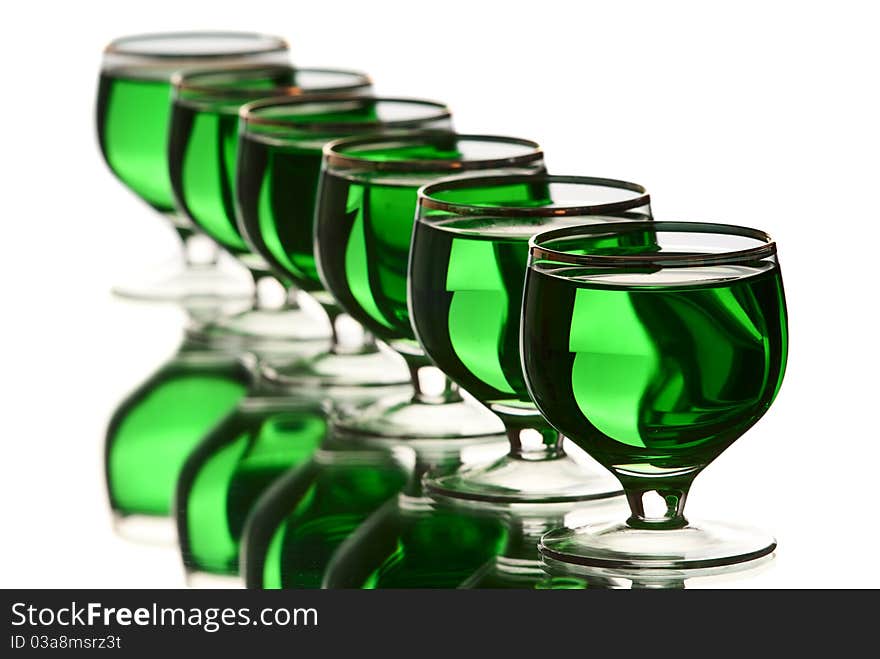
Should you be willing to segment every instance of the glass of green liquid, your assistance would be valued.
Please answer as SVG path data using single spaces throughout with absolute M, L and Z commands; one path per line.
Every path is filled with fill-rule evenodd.
M 186 71 L 173 76 L 173 103 L 169 135 L 169 171 L 171 184 L 178 209 L 208 236 L 248 268 L 257 287 L 252 308 L 201 326 L 196 332 L 206 341 L 230 343 L 243 348 L 266 348 L 274 352 L 295 351 L 302 346 L 295 342 L 329 338 L 326 319 L 303 310 L 298 301 L 298 291 L 282 269 L 274 272 L 264 258 L 252 250 L 240 231 L 236 216 L 236 167 L 239 145 L 239 109 L 246 103 L 267 97 L 284 96 L 304 97 L 312 94 L 365 92 L 371 87 L 370 79 L 362 73 L 327 69 L 299 69 L 280 64 Z
M 262 257 L 269 266 L 318 302 L 330 320 L 332 331 L 330 348 L 305 358 L 292 358 L 284 363 L 264 363 L 259 366 L 264 377 L 281 385 L 310 391 L 319 397 L 326 397 L 331 388 L 338 395 L 344 388 L 399 384 L 408 380 L 405 364 L 389 350 L 380 348 L 372 335 L 345 313 L 320 280 L 315 260 L 315 207 L 324 144 L 341 137 L 394 130 L 449 127 L 452 116 L 447 107 L 437 102 L 408 99 L 328 94 L 320 97 L 276 97 L 250 103 L 241 109 L 236 188 L 238 229 L 254 253 Z
M 410 251 L 419 187 L 443 178 L 483 172 L 506 173 L 534 173 L 544 171 L 543 154 L 536 142 L 516 138 L 457 134 L 446 131 L 423 131 L 406 135 L 360 137 L 341 140 L 326 147 L 317 212 L 316 253 L 322 281 L 345 310 L 403 357 L 410 371 L 413 391 L 363 407 L 340 410 L 333 421 L 336 427 L 367 434 L 409 438 L 422 437 L 463 437 L 497 434 L 504 429 L 495 417 L 461 396 L 457 385 L 437 369 L 416 339 L 407 302 L 407 271 L 410 260 L 430 269 L 440 265 L 434 256 Z
M 409 302 L 414 331 L 428 356 L 438 367 L 502 420 L 511 446 L 507 455 L 490 464 L 474 467 L 428 481 L 427 490 L 435 495 L 503 504 L 576 502 L 599 500 L 621 494 L 614 481 L 576 449 L 574 456 L 566 452 L 561 434 L 540 415 L 527 390 L 520 359 L 520 313 L 528 256 L 528 239 L 535 234 L 551 228 L 632 219 L 650 220 L 650 199 L 641 185 L 609 179 L 538 174 L 534 175 L 483 176 L 437 183 L 421 189 L 409 270 Z
M 252 285 L 245 279 L 218 267 L 218 250 L 212 242 L 205 239 L 186 217 L 177 212 L 168 171 L 167 141 L 171 110 L 171 76 L 182 70 L 288 62 L 289 58 L 287 41 L 279 37 L 240 32 L 174 32 L 121 37 L 106 46 L 102 59 L 96 110 L 98 139 L 103 156 L 112 173 L 130 190 L 171 222 L 183 245 L 183 260 L 166 267 L 152 267 L 146 280 L 114 287 L 114 293 L 127 298 L 203 304 L 213 300 L 248 299 L 253 295 Z
M 546 419 L 609 470 L 623 485 L 632 515 L 624 522 L 553 531 L 542 537 L 540 549 L 545 561 L 634 570 L 699 569 L 740 563 L 771 554 L 777 543 L 771 536 L 743 527 L 718 523 L 688 521 L 683 514 L 687 494 L 696 475 L 762 417 L 776 396 L 783 378 L 787 351 L 786 307 L 775 243 L 762 231 L 730 225 L 677 222 L 637 222 L 562 228 L 532 238 L 522 313 L 522 362 L 529 392 Z

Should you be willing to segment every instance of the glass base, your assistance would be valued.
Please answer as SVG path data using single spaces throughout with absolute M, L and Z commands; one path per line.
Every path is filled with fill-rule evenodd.
M 503 503 L 545 503 L 586 501 L 616 497 L 622 494 L 619 484 L 602 470 L 582 464 L 564 453 L 558 457 L 539 460 L 520 458 L 509 454 L 490 464 L 471 467 L 446 476 L 427 480 L 425 484 L 426 492 L 444 497 Z
M 274 309 L 270 310 L 252 309 L 234 315 L 218 318 L 210 323 L 192 328 L 190 335 L 195 339 L 215 347 L 245 351 L 252 350 L 293 355 L 302 354 L 313 354 L 325 348 L 330 336 L 330 328 L 328 323 L 301 309 Z M 311 343 L 312 350 L 307 346 L 302 343 Z
M 624 523 L 592 525 L 575 529 L 557 529 L 544 535 L 538 545 L 543 558 L 563 563 L 630 570 L 685 570 L 711 568 L 748 562 L 771 554 L 777 546 L 775 538 L 756 530 L 731 524 L 712 522 L 699 522 L 677 529 L 647 529 L 633 528 Z
M 175 547 L 177 543 L 177 527 L 173 517 L 133 514 L 126 515 L 118 512 L 113 512 L 112 526 L 115 533 L 123 539 L 139 544 L 161 547 Z
M 260 375 L 277 386 L 293 390 L 308 389 L 332 389 L 350 387 L 380 387 L 405 384 L 410 382 L 409 372 L 403 359 L 396 354 L 382 350 L 377 350 L 372 352 L 351 354 L 337 354 L 324 351 L 315 356 L 307 358 L 294 358 L 284 363 L 271 359 L 271 363 L 263 363 L 260 367 Z
M 178 258 L 171 263 L 167 263 L 157 267 L 150 268 L 147 273 L 136 277 L 131 281 L 122 282 L 111 289 L 113 294 L 122 298 L 139 301 L 180 303 L 189 304 L 208 304 L 233 300 L 252 300 L 254 293 L 254 286 L 250 275 L 244 270 L 232 271 L 217 264 L 211 264 L 187 266 Z
M 445 403 L 426 403 L 414 402 L 411 388 L 409 393 L 387 397 L 365 406 L 338 407 L 332 421 L 334 428 L 347 434 L 400 439 L 402 440 L 480 437 L 504 434 L 504 427 L 496 416 L 481 406 L 464 400 Z
M 608 568 L 570 564 L 543 557 L 542 563 L 546 579 L 536 587 L 550 589 L 682 589 L 716 588 L 729 586 L 751 588 L 755 582 L 755 578 L 766 572 L 773 565 L 775 554 L 771 553 L 743 563 L 705 568 L 675 569 L 648 569 Z
M 187 587 L 197 589 L 243 589 L 245 586 L 242 578 L 235 575 L 221 575 L 199 571 L 187 571 L 185 578 Z

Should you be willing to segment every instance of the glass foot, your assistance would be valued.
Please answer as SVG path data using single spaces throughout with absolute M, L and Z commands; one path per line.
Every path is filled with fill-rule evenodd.
M 333 389 L 349 387 L 380 387 L 410 383 L 409 373 L 404 361 L 396 354 L 382 350 L 353 354 L 337 354 L 324 351 L 313 357 L 302 359 L 292 359 L 283 364 L 273 358 L 260 365 L 261 375 L 267 380 L 281 387 L 293 390 L 306 389 Z
M 743 563 L 771 554 L 777 546 L 775 538 L 756 530 L 731 524 L 712 522 L 698 522 L 676 529 L 655 529 L 633 528 L 624 523 L 594 525 L 572 529 L 557 529 L 544 535 L 538 545 L 543 558 L 559 562 L 598 567 L 637 570 L 685 570 L 710 568 Z
M 287 359 L 291 359 L 290 355 L 314 354 L 325 348 L 330 336 L 330 328 L 328 323 L 301 309 L 278 309 L 270 310 L 252 309 L 234 315 L 218 318 L 209 323 L 190 329 L 190 337 L 213 347 L 245 351 L 254 350 L 260 353 L 287 355 Z
M 155 302 L 166 302 L 201 305 L 232 300 L 252 300 L 254 293 L 254 287 L 250 275 L 241 268 L 233 269 L 214 264 L 184 266 L 182 261 L 175 259 L 173 263 L 169 263 L 149 269 L 149 274 L 143 274 L 130 281 L 122 282 L 111 289 L 113 294 L 119 297 L 132 300 Z
M 413 401 L 413 394 L 411 388 L 408 393 L 387 397 L 365 406 L 338 407 L 332 421 L 334 428 L 347 434 L 400 439 L 443 438 L 458 438 L 479 437 L 504 434 L 504 427 L 496 416 L 477 404 L 461 400 L 445 403 L 421 403 Z
M 753 588 L 754 579 L 767 571 L 775 561 L 775 554 L 771 553 L 743 563 L 705 568 L 675 569 L 657 569 L 607 568 L 564 563 L 545 556 L 542 561 L 545 580 L 537 587 L 551 589 L 577 589 L 592 588 L 615 589 L 673 589 L 716 588 L 731 584 Z
M 123 539 L 139 544 L 166 547 L 174 547 L 177 543 L 177 530 L 175 520 L 171 517 L 136 514 L 125 515 L 114 511 L 112 523 L 114 532 Z
M 479 465 L 445 476 L 426 480 L 425 487 L 430 494 L 446 497 L 503 503 L 545 503 L 586 501 L 620 496 L 622 492 L 619 484 L 602 470 L 582 464 L 563 453 L 559 457 L 536 460 L 507 455 L 489 465 Z

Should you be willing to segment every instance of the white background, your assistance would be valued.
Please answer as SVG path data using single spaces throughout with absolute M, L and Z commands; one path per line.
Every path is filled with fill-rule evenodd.
M 458 130 L 516 135 L 541 141 L 553 172 L 625 178 L 648 186 L 657 219 L 718 220 L 764 228 L 777 238 L 790 312 L 790 359 L 782 392 L 765 418 L 696 480 L 688 515 L 745 521 L 775 531 L 780 543 L 776 564 L 753 582 L 766 587 L 879 587 L 877 514 L 880 458 L 877 301 L 878 190 L 878 22 L 868 3 L 756 2 L 431 2 L 199 2 L 18 3 L 6 12 L 2 48 L 2 296 L 0 510 L 0 586 L 164 587 L 182 584 L 176 551 L 131 545 L 110 533 L 101 462 L 104 427 L 115 404 L 175 349 L 182 321 L 175 309 L 113 302 L 109 285 L 132 268 L 159 261 L 175 250 L 175 237 L 159 218 L 110 176 L 99 155 L 92 126 L 101 47 L 115 35 L 171 29 L 226 28 L 276 32 L 289 38 L 296 64 L 358 68 L 372 74 L 378 92 L 441 99 L 453 107 Z

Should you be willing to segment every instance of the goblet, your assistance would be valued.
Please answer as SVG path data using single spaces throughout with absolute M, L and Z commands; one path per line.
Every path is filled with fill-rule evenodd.
M 550 532 L 541 539 L 540 551 L 546 559 L 609 568 L 660 569 L 705 568 L 742 562 L 772 553 L 777 543 L 771 536 L 729 524 L 688 521 L 682 513 L 692 481 L 708 464 L 763 416 L 780 388 L 787 354 L 786 308 L 775 243 L 762 231 L 730 225 L 678 222 L 634 222 L 555 229 L 532 238 L 522 313 L 522 357 L 528 391 L 547 420 L 613 473 L 622 483 L 632 514 L 626 522 Z
M 127 397 L 113 413 L 106 432 L 105 451 L 105 474 L 110 504 L 116 530 L 124 536 L 145 541 L 174 541 L 173 527 L 170 523 L 175 486 L 181 469 L 189 454 L 210 429 L 235 408 L 252 381 L 251 373 L 236 355 L 206 348 L 201 343 L 186 339 L 175 356 Z
M 428 481 L 427 491 L 449 497 L 506 503 L 545 503 L 599 499 L 620 494 L 614 482 L 597 468 L 565 453 L 562 436 L 544 420 L 527 393 L 519 355 L 519 320 L 530 236 L 544 229 L 628 218 L 650 219 L 650 198 L 640 185 L 608 179 L 537 174 L 533 175 L 484 176 L 440 182 L 421 189 L 409 269 L 410 314 L 415 332 L 428 357 L 451 378 L 496 414 L 506 427 L 511 451 L 498 461 Z
M 379 349 L 373 337 L 346 315 L 320 282 L 314 256 L 315 200 L 321 165 L 321 150 L 326 143 L 341 136 L 425 127 L 444 127 L 449 125 L 450 113 L 446 106 L 436 102 L 406 99 L 380 98 L 337 94 L 323 96 L 319 99 L 290 97 L 266 99 L 246 105 L 241 109 L 240 138 L 236 184 L 239 227 L 247 242 L 276 272 L 282 273 L 321 305 L 332 323 L 331 349 L 305 359 L 293 357 L 288 363 L 261 363 L 261 374 L 278 383 L 314 392 L 316 396 L 324 397 L 329 386 L 338 392 L 341 387 L 400 383 L 407 380 L 405 366 L 389 351 Z
M 122 37 L 113 41 L 106 47 L 102 60 L 97 102 L 97 131 L 101 151 L 109 168 L 124 185 L 171 222 L 183 244 L 184 264 L 168 268 L 152 280 L 113 288 L 115 294 L 129 298 L 166 301 L 204 301 L 219 298 L 249 298 L 253 293 L 250 283 L 217 267 L 218 249 L 194 229 L 189 220 L 177 213 L 168 174 L 167 139 L 170 116 L 171 78 L 175 72 L 192 68 L 198 69 L 288 62 L 289 57 L 287 41 L 279 37 L 240 32 L 177 32 Z
M 247 102 L 274 96 L 306 96 L 318 93 L 367 91 L 371 83 L 366 75 L 349 71 L 318 69 L 298 69 L 283 65 L 266 65 L 184 72 L 173 76 L 174 99 L 169 136 L 169 173 L 176 203 L 180 211 L 210 237 L 248 268 L 256 284 L 256 294 L 252 308 L 199 327 L 198 333 L 205 341 L 228 341 L 249 349 L 270 346 L 273 351 L 295 351 L 299 346 L 280 342 L 326 338 L 330 336 L 326 320 L 303 311 L 297 301 L 298 290 L 289 282 L 282 283 L 275 277 L 286 278 L 285 272 L 272 273 L 262 256 L 253 252 L 242 236 L 236 220 L 235 170 L 238 150 L 238 110 Z M 278 295 L 286 288 L 286 296 Z
M 501 432 L 503 426 L 481 408 L 460 397 L 457 385 L 437 371 L 416 340 L 407 305 L 407 274 L 418 189 L 425 184 L 453 175 L 477 172 L 512 173 L 542 172 L 544 156 L 536 143 L 517 138 L 455 134 L 447 131 L 420 131 L 405 135 L 369 136 L 340 140 L 325 147 L 325 160 L 316 215 L 316 253 L 321 280 L 345 310 L 403 357 L 411 373 L 413 392 L 381 401 L 364 408 L 348 408 L 335 415 L 334 424 L 351 432 L 398 437 L 459 437 Z M 425 269 L 436 269 L 434 255 L 412 253 L 413 263 L 422 260 Z

